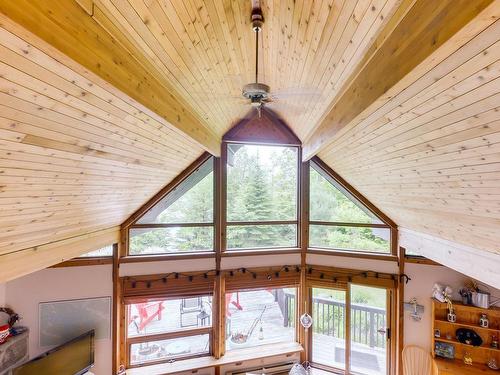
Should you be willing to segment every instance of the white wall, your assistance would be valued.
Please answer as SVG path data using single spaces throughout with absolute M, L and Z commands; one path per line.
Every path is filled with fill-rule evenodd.
M 4 283 L 0 283 L 0 307 L 1 307 L 5 306 L 6 302 L 6 284 Z
M 53 268 L 46 269 L 6 283 L 6 299 L 8 305 L 21 315 L 22 320 L 19 324 L 30 327 L 30 339 L 29 347 L 30 359 L 50 349 L 49 347 L 40 347 L 38 329 L 38 306 L 40 302 L 54 301 L 71 299 L 112 296 L 112 265 L 102 265 L 98 266 Z M 96 340 L 95 365 L 93 372 L 97 375 L 111 375 L 112 355 L 111 335 L 109 339 Z
M 404 332 L 404 341 L 405 345 L 411 344 L 420 346 L 430 351 L 431 349 L 431 329 L 432 325 L 431 318 L 431 296 L 433 284 L 437 282 L 443 285 L 450 285 L 454 292 L 453 300 L 457 300 L 461 299 L 457 292 L 463 284 L 469 277 L 451 269 L 443 266 L 437 266 L 407 263 L 405 266 L 405 272 L 412 279 L 405 287 L 405 302 L 408 302 L 413 297 L 417 298 L 418 303 L 424 306 L 424 312 L 421 322 L 416 322 L 411 319 L 409 311 L 405 311 Z M 490 292 L 494 295 L 500 297 L 500 291 L 490 288 Z

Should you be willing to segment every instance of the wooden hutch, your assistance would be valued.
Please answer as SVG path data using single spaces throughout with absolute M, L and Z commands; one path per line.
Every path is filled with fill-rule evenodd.
M 447 304 L 433 300 L 432 319 L 432 354 L 437 365 L 439 375 L 474 374 L 500 374 L 500 371 L 491 370 L 486 365 L 489 359 L 494 358 L 500 367 L 500 347 L 492 347 L 492 340 L 495 336 L 498 343 L 500 336 L 500 308 L 492 307 L 488 309 L 481 308 L 470 305 L 464 305 L 458 302 L 453 302 L 454 310 L 456 314 L 456 322 L 452 323 L 447 320 L 448 309 Z M 473 330 L 481 337 L 483 342 L 481 346 L 473 346 L 462 343 L 457 340 L 455 332 L 460 328 L 465 328 Z M 437 356 L 435 352 L 435 345 L 440 342 L 453 345 L 455 349 L 454 359 L 447 359 Z M 489 324 L 488 328 L 481 327 L 479 323 L 482 314 L 486 314 L 489 320 Z M 473 362 L 472 365 L 466 365 L 463 360 L 464 353 L 470 353 Z M 436 330 L 439 330 L 439 337 L 436 337 Z

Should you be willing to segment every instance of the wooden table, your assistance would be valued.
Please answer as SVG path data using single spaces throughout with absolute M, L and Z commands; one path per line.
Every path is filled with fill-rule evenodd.
M 500 371 L 490 370 L 486 365 L 476 364 L 470 365 L 466 365 L 460 360 L 450 360 L 435 358 L 436 363 L 438 368 L 438 375 L 458 375 L 462 374 L 467 375 L 480 375 L 484 374 L 499 375 Z

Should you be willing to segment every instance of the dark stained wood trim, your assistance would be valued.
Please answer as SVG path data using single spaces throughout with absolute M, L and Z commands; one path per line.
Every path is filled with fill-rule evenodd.
M 226 327 L 222 310 L 225 298 L 223 280 L 220 273 L 221 265 L 221 258 L 223 242 L 223 221 L 221 213 L 225 210 L 222 198 L 222 192 L 225 188 L 222 183 L 223 157 L 215 158 L 214 171 L 214 201 L 215 239 L 214 248 L 215 252 L 216 274 L 214 284 L 212 311 L 212 327 L 213 332 L 211 338 L 212 354 L 216 359 L 220 358 L 223 352 L 222 347 L 225 343 L 225 329 L 223 332 L 221 327 Z
M 384 255 L 383 253 L 372 253 L 362 252 L 354 250 L 350 251 L 341 249 L 335 249 L 313 248 L 310 247 L 307 251 L 308 254 L 328 255 L 335 256 L 339 256 L 351 258 L 368 259 L 396 262 L 398 261 L 398 257 L 388 253 L 389 254 Z
M 226 226 L 251 226 L 270 225 L 288 225 L 286 224 L 298 225 L 298 221 L 296 220 L 285 220 L 279 221 L 281 220 L 277 220 L 275 221 L 259 221 L 255 222 L 251 221 L 238 221 L 228 222 L 227 221 Z
M 147 202 L 135 212 L 121 225 L 122 229 L 126 229 L 136 222 L 140 217 L 161 200 L 165 196 L 175 188 L 191 174 L 205 162 L 213 156 L 209 153 L 205 152 L 192 163 L 183 171 L 168 184 L 157 193 Z
M 405 264 L 409 264 L 408 263 L 413 264 L 430 265 L 437 266 L 441 266 L 445 267 L 443 265 L 427 258 L 423 257 L 417 257 L 405 255 Z
M 385 228 L 390 229 L 392 228 L 388 225 L 384 224 L 379 224 L 359 223 L 337 222 L 312 221 L 309 221 L 309 224 L 312 225 L 334 226 L 352 227 L 373 228 Z
M 264 249 L 260 250 L 256 249 L 249 249 L 237 250 L 239 249 L 232 250 L 228 250 L 220 255 L 223 257 L 227 257 L 260 256 L 270 255 L 287 254 L 301 254 L 301 248 L 274 248 L 272 249 Z
M 165 254 L 157 255 L 159 254 L 151 255 L 131 255 L 124 257 L 120 258 L 120 263 L 136 263 L 149 262 L 172 261 L 176 261 L 186 259 L 206 259 L 215 258 L 216 256 L 215 252 L 210 252 L 206 252 L 190 253 L 177 253 Z
M 168 223 L 156 223 L 152 224 L 134 224 L 129 227 L 131 229 L 144 229 L 165 228 L 171 228 L 192 227 L 209 227 L 214 226 L 214 223 L 178 223 L 172 224 Z
M 219 212 L 218 212 L 220 228 L 220 253 L 222 254 L 226 251 L 227 245 L 227 214 L 226 210 L 227 202 L 227 143 L 223 141 L 222 144 L 220 163 L 220 174 L 219 178 L 220 184 L 219 200 L 220 198 L 219 207 Z
M 127 338 L 127 345 L 139 343 L 143 342 L 147 342 L 177 338 L 193 336 L 205 334 L 210 334 L 212 330 L 212 326 L 207 326 L 207 327 L 182 330 L 174 331 L 166 333 L 153 334 L 149 335 L 137 336 Z
M 395 362 L 397 373 L 402 373 L 402 352 L 404 344 L 404 307 L 405 283 L 401 280 L 401 276 L 405 273 L 405 254 L 406 250 L 402 247 L 399 247 L 398 257 L 399 259 L 399 270 L 398 285 L 396 299 L 397 310 L 396 322 L 397 326 L 396 345 L 396 360 Z
M 121 340 L 122 335 L 121 330 L 121 314 L 122 308 L 121 293 L 119 275 L 119 261 L 120 257 L 119 244 L 113 244 L 113 253 L 112 262 L 113 266 L 112 271 L 113 293 L 112 320 L 112 374 L 118 374 L 121 364 L 120 355 L 122 349 Z
M 261 116 L 259 117 L 257 110 L 252 108 L 246 116 L 232 127 L 222 138 L 224 142 L 239 143 L 290 146 L 300 146 L 302 142 L 278 115 L 273 111 L 268 108 L 264 107 L 261 112 Z

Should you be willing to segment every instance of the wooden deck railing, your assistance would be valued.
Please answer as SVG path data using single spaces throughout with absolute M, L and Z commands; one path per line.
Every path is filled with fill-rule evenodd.
M 386 326 L 386 313 L 385 309 L 358 304 L 351 304 L 351 340 L 354 342 L 370 346 L 370 347 L 385 348 L 386 342 L 385 330 Z M 312 301 L 313 305 L 313 332 L 343 339 L 345 338 L 345 302 L 334 300 L 329 298 L 313 297 Z M 278 302 L 283 313 L 285 326 L 294 326 L 295 306 L 295 295 L 284 292 L 277 297 Z M 380 333 L 381 328 L 384 332 Z

